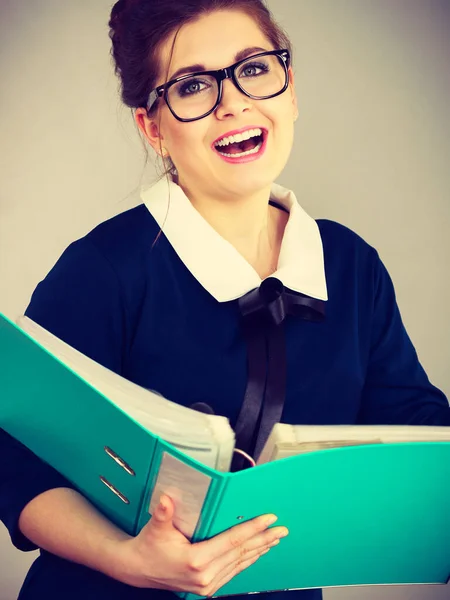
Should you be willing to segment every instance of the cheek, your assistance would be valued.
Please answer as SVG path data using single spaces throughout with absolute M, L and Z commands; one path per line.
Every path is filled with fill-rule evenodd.
M 204 152 L 205 148 L 207 145 L 205 128 L 197 125 L 196 122 L 190 123 L 183 123 L 179 122 L 171 127 L 170 136 L 170 144 L 172 147 L 172 152 L 173 156 L 180 156 L 184 161 L 189 162 L 189 157 Z
M 273 124 L 276 129 L 284 131 L 285 130 L 289 130 L 289 127 L 293 126 L 294 120 L 294 108 L 291 96 L 287 91 L 285 93 L 272 99 L 266 100 L 267 104 L 261 111 Z
M 274 138 L 273 139 L 274 144 L 273 148 L 278 158 L 282 164 L 286 162 L 292 150 L 294 138 L 294 122 L 291 105 L 287 103 L 280 103 L 273 115 Z
M 176 153 L 177 149 L 185 144 L 185 133 L 180 125 L 183 123 L 178 124 L 171 124 L 170 129 L 166 130 L 166 135 L 167 145 L 171 148 L 172 154 Z
M 160 125 L 160 129 L 164 144 L 170 152 L 171 155 L 175 155 L 179 146 L 183 145 L 186 134 L 186 127 L 184 123 L 180 122 L 172 116 L 167 106 L 164 106 L 163 112 Z
M 276 142 L 281 144 L 292 143 L 294 131 L 294 118 L 291 104 L 285 102 L 279 104 L 272 113 L 272 120 Z

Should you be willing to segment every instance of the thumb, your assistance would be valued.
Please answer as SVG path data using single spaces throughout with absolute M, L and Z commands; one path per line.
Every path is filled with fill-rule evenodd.
M 154 510 L 150 521 L 146 526 L 153 530 L 160 529 L 167 530 L 168 528 L 172 528 L 173 526 L 172 522 L 174 514 L 174 505 L 172 501 L 168 496 L 162 495 L 159 501 L 159 503 Z

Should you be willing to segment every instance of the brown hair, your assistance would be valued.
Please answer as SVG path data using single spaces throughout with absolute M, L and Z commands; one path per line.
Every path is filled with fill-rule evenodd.
M 115 65 L 115 73 L 119 76 L 121 84 L 121 97 L 125 105 L 131 108 L 146 107 L 149 94 L 156 86 L 160 72 L 159 53 L 161 46 L 170 35 L 177 34 L 182 26 L 216 10 L 237 10 L 245 13 L 257 22 L 261 30 L 270 41 L 275 49 L 286 48 L 292 52 L 291 44 L 286 34 L 276 22 L 263 0 L 120 0 L 113 6 L 109 23 L 110 30 L 109 34 L 112 41 L 112 54 Z M 174 174 L 175 168 L 170 159 L 165 174 Z

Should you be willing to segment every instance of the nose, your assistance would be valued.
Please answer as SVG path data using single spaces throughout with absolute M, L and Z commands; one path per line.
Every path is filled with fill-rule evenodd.
M 215 113 L 218 119 L 223 119 L 232 116 L 236 116 L 251 109 L 252 105 L 252 100 L 239 90 L 231 79 L 227 79 L 223 81 L 223 89 L 221 101 L 218 107 L 216 108 Z

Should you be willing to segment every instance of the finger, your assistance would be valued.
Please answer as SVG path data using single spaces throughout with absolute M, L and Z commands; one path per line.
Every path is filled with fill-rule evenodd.
M 269 542 L 250 549 L 242 547 L 241 552 L 234 551 L 228 554 L 221 559 L 216 560 L 214 563 L 214 568 L 217 575 L 229 572 L 231 570 L 244 562 L 262 554 L 280 543 L 280 539 L 278 538 Z
M 202 569 L 202 581 L 208 582 L 208 589 L 212 582 L 223 578 L 225 574 L 232 572 L 242 564 L 242 570 L 247 563 L 267 552 L 271 548 L 279 544 L 280 540 L 279 533 L 276 537 L 272 534 L 269 538 L 266 537 L 263 544 L 261 538 L 257 545 L 253 544 L 249 548 L 247 543 L 239 549 L 236 549 L 227 553 L 222 557 L 213 561 L 207 566 Z M 279 530 L 285 530 L 285 528 L 280 527 Z
M 197 543 L 195 550 L 199 562 L 207 564 L 212 561 L 222 556 L 231 550 L 238 548 L 250 539 L 267 530 L 270 525 L 274 523 L 278 518 L 274 515 L 264 515 L 235 526 L 228 530 L 214 537 L 209 540 Z
M 214 572 L 218 573 L 228 568 L 230 564 L 234 564 L 239 560 L 243 559 L 247 555 L 253 552 L 261 551 L 288 534 L 288 531 L 286 527 L 279 526 L 268 529 L 245 542 L 240 546 L 226 552 L 221 556 L 213 560 L 210 558 L 206 561 L 202 562 L 201 555 L 195 555 L 194 563 L 205 569 L 210 565 Z M 192 548 L 195 552 L 197 545 L 193 544 Z
M 159 503 L 153 512 L 150 520 L 141 531 L 139 535 L 145 536 L 150 534 L 155 535 L 164 535 L 168 530 L 173 528 L 174 505 L 171 499 L 167 496 L 163 495 L 160 499 Z
M 221 588 L 238 574 L 258 561 L 261 556 L 263 556 L 269 552 L 271 548 L 267 548 L 258 552 L 254 552 L 251 556 L 249 555 L 240 561 L 229 566 L 228 569 L 218 574 L 211 584 L 209 590 L 207 590 L 207 595 L 213 595 Z
M 246 542 L 239 547 L 229 551 L 217 559 L 211 564 L 217 573 L 227 570 L 229 566 L 235 564 L 264 550 L 273 545 L 279 543 L 280 539 L 288 534 L 288 530 L 284 527 L 276 527 L 267 530 Z

